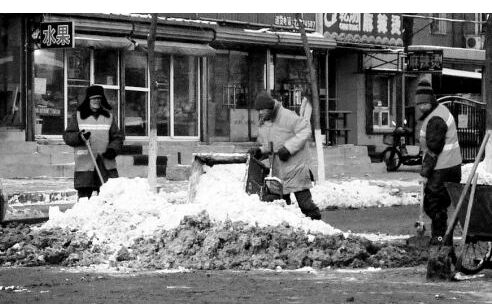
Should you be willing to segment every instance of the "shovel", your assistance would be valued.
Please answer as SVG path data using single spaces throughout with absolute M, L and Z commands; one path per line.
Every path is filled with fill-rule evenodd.
M 271 156 L 270 161 L 270 170 L 269 174 L 264 180 L 267 193 L 277 195 L 281 198 L 283 194 L 283 184 L 281 180 L 277 177 L 273 177 L 273 165 L 275 158 L 275 154 L 273 150 L 273 142 L 269 142 L 270 148 L 270 152 Z
M 426 229 L 425 224 L 423 219 L 424 217 L 424 195 L 425 183 L 421 180 L 420 191 L 420 212 L 418 220 L 415 223 L 416 235 L 411 237 L 407 240 L 407 245 L 413 246 L 420 249 L 427 249 L 430 240 L 430 236 L 425 236 Z
M 448 280 L 452 279 L 453 274 L 451 269 L 455 258 L 454 248 L 451 241 L 453 236 L 453 231 L 458 219 L 458 215 L 460 211 L 471 184 L 476 172 L 479 163 L 485 150 L 486 145 L 490 137 L 490 132 L 487 131 L 479 149 L 472 168 L 461 194 L 449 225 L 448 226 L 445 235 L 441 241 L 441 244 L 436 248 L 431 247 L 429 253 L 429 258 L 427 268 L 427 279 L 433 280 L 437 279 L 442 280 Z
M 96 171 L 100 180 L 102 186 L 104 184 L 104 180 L 103 178 L 100 170 L 95 157 L 92 150 L 90 142 L 87 138 L 86 140 L 82 135 L 82 137 L 88 150 L 92 160 L 95 166 Z
M 420 193 L 420 212 L 418 221 L 415 224 L 415 225 L 417 232 L 417 236 L 422 237 L 424 234 L 426 230 L 425 224 L 423 220 L 424 212 L 424 190 L 426 185 L 422 180 L 421 184 Z

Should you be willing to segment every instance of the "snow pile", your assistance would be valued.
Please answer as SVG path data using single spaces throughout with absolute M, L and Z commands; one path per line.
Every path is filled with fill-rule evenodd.
M 478 176 L 477 184 L 492 185 L 492 174 L 486 171 L 486 167 L 485 162 L 480 162 L 477 167 L 476 174 L 477 172 Z M 468 164 L 464 165 L 461 168 L 462 174 L 461 183 L 466 183 L 469 176 L 471 172 L 472 166 L 473 168 L 473 163 Z
M 93 196 L 90 200 L 82 199 L 70 209 L 63 213 L 55 210 L 50 210 L 50 220 L 41 227 L 46 229 L 58 227 L 75 229 L 94 237 L 94 242 L 108 245 L 115 250 L 121 245 L 126 246 L 130 245 L 133 240 L 139 237 L 150 237 L 154 231 L 160 229 L 169 230 L 177 227 L 184 217 L 196 215 L 203 211 L 207 212 L 211 219 L 216 222 L 222 222 L 228 220 L 233 222 L 241 221 L 253 226 L 265 227 L 270 226 L 275 226 L 285 223 L 293 227 L 300 228 L 307 232 L 319 232 L 325 234 L 339 233 L 340 231 L 321 221 L 314 221 L 304 216 L 298 207 L 293 205 L 288 206 L 282 201 L 271 203 L 261 202 L 257 195 L 248 196 L 243 189 L 244 168 L 239 165 L 216 165 L 201 177 L 194 204 L 174 204 L 170 201 L 182 202 L 185 197 L 177 197 L 164 192 L 157 194 L 150 193 L 146 179 L 138 178 L 131 179 L 127 178 L 110 179 L 101 189 L 100 196 Z
M 337 207 L 340 208 L 352 208 L 379 207 L 401 205 L 413 205 L 418 204 L 418 198 L 415 193 L 402 193 L 399 188 L 375 185 L 365 180 L 354 180 L 350 181 L 343 181 L 339 183 L 328 181 L 317 185 L 312 189 L 313 199 L 316 204 L 322 209 Z

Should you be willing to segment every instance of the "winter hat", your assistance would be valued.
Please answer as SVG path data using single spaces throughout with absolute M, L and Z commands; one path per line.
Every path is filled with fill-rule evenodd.
M 106 109 L 111 110 L 112 108 L 108 102 L 104 94 L 104 90 L 102 86 L 96 85 L 90 85 L 86 90 L 86 97 L 83 103 L 85 103 L 89 101 L 90 97 L 99 96 L 101 96 L 102 100 L 101 101 L 101 106 L 105 108 Z
M 419 82 L 416 89 L 415 98 L 415 102 L 418 106 L 418 104 L 431 103 L 435 103 L 436 101 L 435 95 L 431 85 L 429 81 L 424 79 Z
M 261 91 L 257 96 L 255 102 L 255 108 L 256 110 L 267 109 L 273 109 L 275 104 L 275 103 L 274 99 L 270 96 L 270 94 L 265 91 Z

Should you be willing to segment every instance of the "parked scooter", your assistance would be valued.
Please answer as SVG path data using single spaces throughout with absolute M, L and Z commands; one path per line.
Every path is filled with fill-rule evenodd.
M 396 124 L 393 120 L 392 123 L 395 128 L 391 134 L 385 135 L 383 142 L 391 146 L 384 150 L 382 154 L 382 158 L 386 165 L 387 171 L 395 171 L 403 164 L 409 166 L 418 165 L 422 165 L 422 151 L 415 155 L 409 154 L 406 147 L 406 139 L 412 132 L 412 130 L 406 126 L 408 121 L 404 120 L 403 126 L 396 126 Z

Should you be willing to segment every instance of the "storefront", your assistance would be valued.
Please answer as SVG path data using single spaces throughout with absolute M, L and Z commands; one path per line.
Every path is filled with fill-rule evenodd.
M 85 96 L 85 90 L 88 85 L 94 84 L 103 86 L 108 100 L 113 108 L 113 112 L 126 136 L 133 139 L 144 138 L 149 135 L 150 99 L 148 56 L 144 50 L 148 41 L 135 37 L 124 37 L 79 33 L 85 21 L 79 18 L 55 18 L 56 21 L 63 20 L 74 21 L 75 31 L 75 47 L 59 49 L 38 49 L 34 51 L 34 78 L 33 103 L 35 107 L 36 135 L 45 137 L 61 135 L 69 119 Z M 170 138 L 198 140 L 200 135 L 200 116 L 203 82 L 202 71 L 206 66 L 206 57 L 215 55 L 215 51 L 206 44 L 187 43 L 157 40 L 155 48 L 156 54 L 155 65 L 158 88 L 157 125 L 157 136 L 164 138 Z M 114 21 L 113 29 L 121 25 L 119 21 Z
M 328 80 L 330 90 L 329 94 L 328 117 L 326 128 L 329 133 L 329 142 L 340 142 L 342 136 L 347 143 L 361 145 L 373 145 L 382 143 L 382 135 L 393 130 L 392 121 L 401 121 L 403 116 L 402 83 L 402 56 L 403 52 L 402 29 L 402 19 L 401 14 L 392 14 L 380 13 L 376 14 L 334 13 L 332 14 L 323 14 L 323 33 L 325 37 L 337 40 L 337 49 L 329 52 L 329 67 L 332 76 Z
M 299 32 L 294 26 L 293 14 L 242 14 L 239 18 L 258 18 L 257 22 L 245 24 L 237 20 L 219 22 L 195 15 L 195 20 L 160 16 L 157 31 L 155 68 L 157 72 L 158 95 L 157 118 L 157 134 L 160 141 L 172 140 L 206 142 L 251 142 L 257 138 L 258 114 L 254 107 L 254 98 L 259 91 L 267 89 L 288 108 L 298 112 L 302 95 L 309 92 L 307 63 Z M 69 119 L 83 100 L 87 86 L 94 84 L 103 86 L 105 94 L 113 108 L 113 112 L 128 141 L 145 141 L 150 131 L 149 120 L 151 112 L 148 57 L 145 50 L 150 22 L 150 15 L 80 14 L 40 14 L 36 15 L 20 15 L 15 18 L 2 15 L 4 33 L 8 33 L 9 44 L 2 44 L 2 93 L 0 97 L 0 118 L 6 122 L 12 121 L 10 113 L 15 108 L 17 126 L 25 130 L 28 141 L 44 139 L 60 141 Z M 317 33 L 317 14 L 304 14 L 309 44 L 313 51 L 319 80 L 322 119 L 324 123 L 327 70 L 326 52 L 335 48 L 336 42 Z M 48 48 L 42 47 L 40 41 L 44 39 L 40 23 L 70 22 L 74 26 L 73 47 Z
M 206 106 L 208 136 L 205 140 L 211 142 L 246 142 L 256 140 L 258 129 L 258 113 L 254 108 L 254 98 L 260 90 L 267 90 L 287 108 L 298 112 L 301 102 L 301 96 L 310 91 L 309 76 L 306 57 L 298 30 L 289 25 L 290 31 L 271 27 L 265 28 L 266 24 L 280 24 L 286 20 L 294 20 L 293 15 L 288 17 L 275 14 L 256 14 L 261 16 L 265 24 L 261 26 L 253 24 L 242 24 L 242 28 L 233 27 L 236 23 L 232 21 L 227 24 L 222 24 L 217 30 L 215 39 L 210 45 L 216 49 L 216 56 L 209 59 L 209 101 Z M 328 49 L 335 49 L 335 40 L 324 37 L 316 31 L 316 14 L 305 14 L 306 23 L 311 27 L 307 29 L 307 34 L 309 45 L 313 52 L 317 70 L 319 92 L 326 92 L 325 85 L 325 60 Z M 324 110 L 324 103 L 319 107 Z

